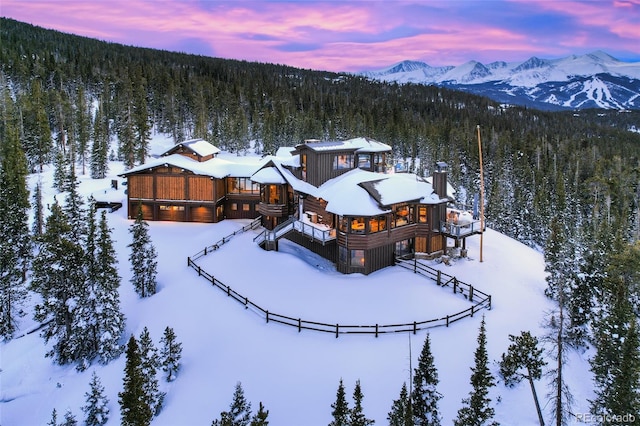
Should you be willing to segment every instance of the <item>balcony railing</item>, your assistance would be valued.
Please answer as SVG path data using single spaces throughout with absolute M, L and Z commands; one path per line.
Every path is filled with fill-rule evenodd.
M 319 241 L 323 243 L 336 239 L 336 228 L 330 228 L 324 225 L 319 225 L 310 223 L 303 221 L 299 221 L 294 222 L 294 229 L 300 233 L 309 237 L 314 241 Z
M 448 221 L 441 222 L 441 232 L 445 234 L 450 237 L 459 238 L 474 234 L 483 232 L 480 220 L 473 220 L 473 221 L 461 223 L 456 223 Z

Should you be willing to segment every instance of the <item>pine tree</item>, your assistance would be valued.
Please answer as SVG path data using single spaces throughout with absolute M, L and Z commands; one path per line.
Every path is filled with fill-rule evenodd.
M 79 194 L 79 182 L 76 177 L 74 164 L 71 162 L 69 169 L 69 178 L 65 185 L 64 190 L 66 193 L 64 211 L 68 219 L 71 229 L 72 234 L 76 241 L 81 242 L 86 233 L 85 213 L 83 197 Z
M 97 179 L 105 178 L 108 171 L 108 157 L 110 136 L 109 133 L 109 127 L 107 118 L 101 97 L 95 117 L 93 128 L 93 141 L 91 151 L 90 172 L 92 178 Z
M 54 408 L 52 412 L 51 418 L 47 424 L 47 426 L 58 426 L 57 419 L 57 412 L 55 408 Z
M 123 391 L 118 394 L 121 414 L 121 424 L 125 426 L 141 426 L 150 425 L 153 416 L 153 412 L 145 395 L 145 384 L 146 380 L 141 363 L 141 358 L 138 345 L 134 336 L 131 336 L 128 342 L 126 352 L 126 360 L 123 383 Z
M 392 405 L 391 410 L 388 414 L 387 419 L 389 423 L 389 426 L 414 426 L 413 420 L 413 416 L 410 397 L 407 390 L 406 381 L 402 386 L 398 400 L 394 400 Z
M 268 426 L 269 422 L 267 419 L 268 418 L 269 410 L 265 410 L 264 406 L 263 405 L 261 401 L 259 404 L 259 408 L 258 412 L 254 415 L 251 421 L 250 426 Z
M 475 352 L 475 366 L 471 368 L 472 372 L 470 383 L 473 386 L 468 398 L 463 399 L 463 407 L 459 409 L 457 417 L 454 421 L 454 425 L 459 426 L 466 426 L 497 425 L 498 423 L 492 420 L 494 415 L 494 410 L 490 405 L 491 399 L 487 396 L 491 387 L 495 386 L 495 380 L 488 367 L 488 356 L 486 346 L 486 338 L 485 321 L 483 316 L 477 341 L 478 346 Z
M 140 207 L 135 221 L 129 230 L 132 235 L 132 243 L 127 246 L 132 250 L 129 259 L 133 273 L 131 280 L 137 293 L 142 297 L 148 297 L 156 293 L 156 271 L 157 265 L 155 248 L 152 243 L 148 231 L 148 225 L 143 219 L 142 212 L 142 208 Z
M 251 419 L 251 405 L 245 398 L 243 389 L 241 384 L 239 381 L 236 385 L 232 402 L 229 411 L 221 412 L 220 419 L 217 419 L 212 422 L 212 426 L 249 426 Z
M 31 260 L 31 239 L 28 226 L 29 196 L 26 180 L 27 172 L 26 159 L 20 147 L 16 129 L 8 125 L 5 129 L 6 137 L 0 147 L 0 228 L 4 234 L 0 241 L 0 340 L 11 339 L 17 328 L 18 318 L 23 315 L 21 307 L 28 295 L 25 282 L 26 272 Z
M 115 266 L 117 262 L 106 218 L 106 212 L 102 212 L 100 223 L 96 224 L 96 214 L 95 201 L 90 197 L 86 220 L 85 251 L 84 269 L 86 278 L 85 295 L 78 300 L 74 325 L 77 334 L 82 343 L 78 356 L 80 362 L 77 369 L 82 370 L 87 368 L 95 358 L 99 358 L 100 362 L 107 363 L 118 356 L 123 351 L 119 341 L 124 328 L 124 315 L 120 312 L 118 288 L 120 279 Z
M 543 358 L 543 349 L 538 347 L 538 339 L 527 331 L 522 333 L 518 336 L 510 335 L 509 338 L 512 343 L 509 347 L 506 353 L 502 353 L 502 358 L 500 364 L 500 373 L 507 387 L 513 387 L 523 379 L 527 379 L 530 385 L 539 420 L 541 426 L 545 426 L 540 406 L 534 384 L 533 380 L 540 380 L 542 373 L 542 368 L 546 363 Z
M 31 288 L 42 296 L 41 303 L 36 305 L 34 319 L 43 324 L 41 335 L 45 338 L 45 342 L 54 341 L 53 347 L 46 355 L 52 357 L 60 364 L 66 364 L 76 360 L 80 342 L 75 332 L 74 323 L 78 298 L 84 296 L 85 281 L 84 270 L 84 251 L 80 243 L 74 238 L 66 216 L 55 199 L 50 214 L 46 221 L 45 231 L 39 240 L 40 249 L 33 263 Z
M 344 387 L 342 379 L 340 379 L 339 385 L 336 396 L 336 401 L 330 406 L 333 410 L 331 414 L 332 414 L 333 419 L 328 426 L 347 426 L 349 423 L 349 413 L 350 411 L 346 400 L 346 396 Z
M 33 219 L 32 232 L 33 236 L 37 238 L 42 235 L 44 227 L 44 211 L 42 199 L 42 192 L 41 183 L 39 182 L 35 187 L 33 196 L 32 200 L 33 210 Z
M 413 378 L 412 404 L 413 422 L 415 426 L 435 426 L 440 425 L 441 419 L 438 408 L 438 401 L 443 397 L 436 389 L 439 382 L 437 370 L 434 364 L 434 360 L 430 347 L 430 336 L 427 334 L 418 362 L 418 366 L 415 370 Z
M 357 379 L 353 394 L 354 406 L 349 412 L 349 426 L 367 426 L 371 425 L 375 423 L 375 420 L 367 419 L 363 412 L 362 401 L 364 396 L 361 389 L 360 380 Z
M 69 170 L 70 164 L 68 159 L 64 153 L 60 149 L 56 149 L 54 157 L 54 165 L 53 184 L 53 188 L 60 192 L 64 191 L 68 184 L 69 176 Z
M 106 212 L 102 211 L 99 223 L 96 258 L 95 259 L 95 280 L 98 288 L 97 301 L 99 308 L 98 321 L 100 325 L 100 332 L 98 342 L 98 355 L 101 363 L 105 364 L 118 357 L 122 352 L 123 348 L 119 342 L 125 327 L 125 318 L 120 309 L 119 294 L 120 278 L 118 274 L 116 253 L 111 236 L 111 230 L 108 225 Z
M 86 403 L 82 408 L 82 410 L 85 414 L 85 419 L 84 421 L 86 426 L 102 426 L 108 422 L 110 411 L 108 407 L 109 400 L 104 394 L 104 389 L 95 371 L 92 374 L 90 385 L 90 391 L 85 393 Z
M 617 270 L 625 264 L 616 259 L 624 255 L 614 256 L 608 271 L 607 281 L 609 286 L 617 285 L 602 317 L 597 321 L 594 342 L 596 350 L 595 356 L 590 360 L 595 386 L 596 397 L 591 403 L 591 412 L 597 415 L 627 413 L 615 411 L 620 408 L 631 409 L 640 405 L 640 398 L 638 394 L 640 387 L 638 380 L 640 373 L 640 357 L 637 327 L 637 320 L 629 300 L 629 287 L 623 277 L 627 273 Z
M 139 346 L 141 365 L 141 369 L 145 378 L 143 389 L 144 391 L 144 397 L 154 416 L 158 414 L 161 410 L 165 394 L 159 390 L 159 385 L 157 375 L 157 370 L 159 366 L 158 352 L 151 338 L 147 327 L 144 327 L 139 339 Z
M 89 143 L 91 132 L 91 126 L 92 122 L 91 117 L 91 106 L 87 101 L 84 89 L 80 86 L 77 91 L 75 106 L 75 131 L 76 153 L 78 154 L 80 162 L 82 166 L 82 174 L 86 175 L 86 166 L 87 152 L 89 148 Z
M 173 329 L 169 327 L 166 327 L 164 334 L 160 341 L 161 346 L 160 353 L 160 364 L 162 368 L 167 374 L 166 380 L 169 382 L 175 379 L 180 368 L 180 363 L 182 348 L 181 343 L 177 342 L 175 333 Z
M 73 414 L 70 409 L 67 409 L 64 416 L 64 422 L 59 425 L 60 426 L 77 426 L 78 422 Z

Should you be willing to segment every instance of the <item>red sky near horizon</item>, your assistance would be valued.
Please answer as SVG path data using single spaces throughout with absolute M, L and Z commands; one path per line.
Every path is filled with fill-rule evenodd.
M 328 1 L 290 0 L 174 0 L 2 0 L 0 14 L 5 17 L 64 32 L 125 44 L 225 58 L 291 65 L 295 67 L 334 71 L 357 71 L 383 68 L 406 59 L 423 61 L 433 66 L 458 65 L 473 59 L 486 63 L 496 61 L 524 61 L 530 57 L 553 58 L 602 50 L 621 60 L 640 62 L 640 0 L 587 1 L 567 0 L 462 0 L 441 1 L 421 0 L 332 0 Z

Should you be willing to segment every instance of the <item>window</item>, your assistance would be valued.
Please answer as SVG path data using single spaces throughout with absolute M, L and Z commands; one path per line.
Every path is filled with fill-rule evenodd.
M 227 180 L 227 193 L 232 194 L 260 194 L 260 185 L 256 183 L 252 182 L 250 178 L 240 177 L 233 178 L 229 177 Z
M 411 253 L 411 241 L 407 239 L 408 240 L 403 240 L 395 243 L 395 252 L 396 256 L 399 256 Z
M 250 211 L 250 204 L 243 204 L 242 206 L 242 210 L 245 211 Z
M 347 227 L 348 225 L 347 218 L 343 216 L 339 216 L 338 221 L 338 227 L 339 231 L 343 232 L 347 232 Z
M 427 207 L 425 206 L 419 206 L 418 209 L 418 222 L 421 223 L 427 223 Z
M 358 167 L 361 169 L 371 170 L 371 158 L 370 154 L 361 154 L 359 155 L 358 156 Z
M 365 232 L 365 222 L 363 217 L 356 217 L 358 218 L 353 218 L 351 221 L 351 233 L 358 234 L 364 234 Z
M 372 233 L 380 232 L 385 230 L 386 228 L 386 216 L 376 216 L 369 219 L 369 232 Z
M 342 154 L 334 156 L 333 162 L 333 170 L 344 170 L 353 168 L 354 158 L 354 154 Z
M 164 211 L 184 211 L 185 209 L 185 207 L 183 206 L 179 206 L 163 205 L 159 205 L 159 210 Z
M 350 266 L 359 267 L 364 267 L 365 265 L 365 259 L 364 250 L 350 250 Z
M 375 154 L 374 155 L 374 171 L 383 173 L 386 169 L 386 154 L 384 153 L 377 153 Z
M 391 227 L 398 227 L 402 226 L 407 225 L 414 222 L 414 218 L 413 207 L 406 204 L 402 204 L 394 206 L 392 214 L 392 220 Z
M 301 166 L 302 180 L 305 181 L 307 180 L 307 154 L 304 153 L 300 155 Z
M 232 203 L 231 205 L 231 209 L 232 211 L 236 211 L 238 208 L 237 203 Z

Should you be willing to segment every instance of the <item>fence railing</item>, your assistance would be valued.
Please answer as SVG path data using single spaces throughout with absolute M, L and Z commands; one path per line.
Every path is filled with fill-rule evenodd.
M 334 334 L 336 338 L 343 334 L 369 334 L 374 335 L 410 332 L 414 334 L 421 330 L 443 326 L 447 327 L 451 324 L 467 317 L 473 317 L 475 313 L 484 308 L 491 309 L 491 296 L 447 274 L 418 262 L 400 258 L 396 259 L 398 265 L 433 280 L 441 287 L 452 287 L 454 294 L 461 295 L 473 304 L 467 309 L 438 318 L 424 320 L 398 324 L 380 324 L 356 325 L 333 323 L 327 323 L 305 320 L 301 318 L 295 318 L 270 311 L 252 301 L 246 296 L 239 293 L 196 264 L 194 260 L 218 250 L 223 245 L 236 235 L 256 227 L 255 221 L 250 224 L 209 246 L 187 259 L 189 267 L 193 268 L 198 274 L 235 301 L 244 306 L 244 308 L 258 315 L 268 323 L 272 322 L 297 328 L 298 332 L 309 330 Z
M 309 237 L 314 241 L 321 241 L 323 244 L 336 238 L 336 233 L 335 229 L 320 229 L 317 227 L 291 217 L 286 221 L 276 227 L 272 230 L 265 230 L 253 239 L 259 245 L 266 241 L 276 241 L 291 231 L 295 231 L 300 233 Z

